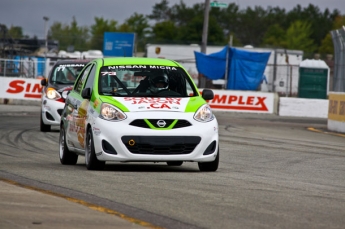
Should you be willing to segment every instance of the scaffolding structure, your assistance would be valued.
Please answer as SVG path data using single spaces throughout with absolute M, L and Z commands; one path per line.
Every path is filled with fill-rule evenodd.
M 334 49 L 335 61 L 334 65 L 333 86 L 333 91 L 338 92 L 345 92 L 345 26 L 344 26 L 340 29 L 331 31 L 332 40 L 333 40 Z

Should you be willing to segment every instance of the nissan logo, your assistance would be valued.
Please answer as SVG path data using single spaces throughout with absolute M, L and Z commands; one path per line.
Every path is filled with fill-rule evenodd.
M 166 126 L 166 122 L 163 120 L 158 120 L 157 122 L 157 126 L 161 128 L 162 128 Z

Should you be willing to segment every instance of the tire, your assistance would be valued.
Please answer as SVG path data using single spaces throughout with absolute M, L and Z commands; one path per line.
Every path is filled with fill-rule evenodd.
M 63 126 L 62 125 L 60 129 L 59 146 L 59 156 L 61 164 L 68 165 L 74 165 L 76 164 L 78 159 L 78 155 L 74 153 L 69 151 L 66 144 L 66 137 L 65 130 Z
M 183 161 L 168 161 L 166 162 L 168 166 L 181 166 L 183 163 Z
M 88 128 L 87 133 L 86 140 L 85 159 L 85 163 L 88 170 L 103 170 L 105 166 L 105 161 L 99 161 L 96 156 L 94 146 L 93 136 L 92 133 L 91 128 Z
M 49 125 L 44 124 L 42 117 L 42 113 L 41 111 L 40 120 L 40 131 L 43 132 L 50 132 L 51 130 L 51 126 Z
M 198 165 L 200 171 L 207 172 L 213 172 L 217 171 L 219 164 L 219 159 L 220 155 L 219 150 L 219 146 L 218 149 L 217 155 L 214 161 L 210 162 L 199 162 Z

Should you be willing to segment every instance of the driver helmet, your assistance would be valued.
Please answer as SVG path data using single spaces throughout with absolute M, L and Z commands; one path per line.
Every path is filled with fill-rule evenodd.
M 161 90 L 167 89 L 169 85 L 169 81 L 168 77 L 164 74 L 164 75 L 157 76 L 153 78 L 150 79 L 150 90 L 155 93 L 159 92 Z

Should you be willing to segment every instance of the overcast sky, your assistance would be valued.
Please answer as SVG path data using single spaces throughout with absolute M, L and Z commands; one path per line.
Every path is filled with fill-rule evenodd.
M 12 26 L 19 26 L 23 28 L 23 34 L 31 36 L 35 35 L 39 38 L 44 38 L 45 23 L 42 17 L 47 16 L 49 19 L 48 24 L 48 28 L 55 22 L 60 22 L 64 24 L 70 24 L 74 15 L 79 26 L 90 26 L 94 24 L 94 17 L 101 17 L 106 20 L 116 20 L 120 24 L 135 13 L 147 15 L 150 14 L 155 3 L 161 2 L 161 0 L 0 0 L 0 24 L 5 24 L 8 28 Z M 322 12 L 327 8 L 331 11 L 338 9 L 343 14 L 345 14 L 345 0 L 237 0 L 233 1 L 227 0 L 218 0 L 218 2 L 227 3 L 236 3 L 242 9 L 248 7 L 260 6 L 266 9 L 268 6 L 284 8 L 288 11 L 300 4 L 303 8 L 311 4 L 318 6 Z M 197 3 L 204 3 L 206 0 L 182 0 L 189 7 Z M 168 0 L 171 6 L 175 4 L 179 4 L 181 0 Z

